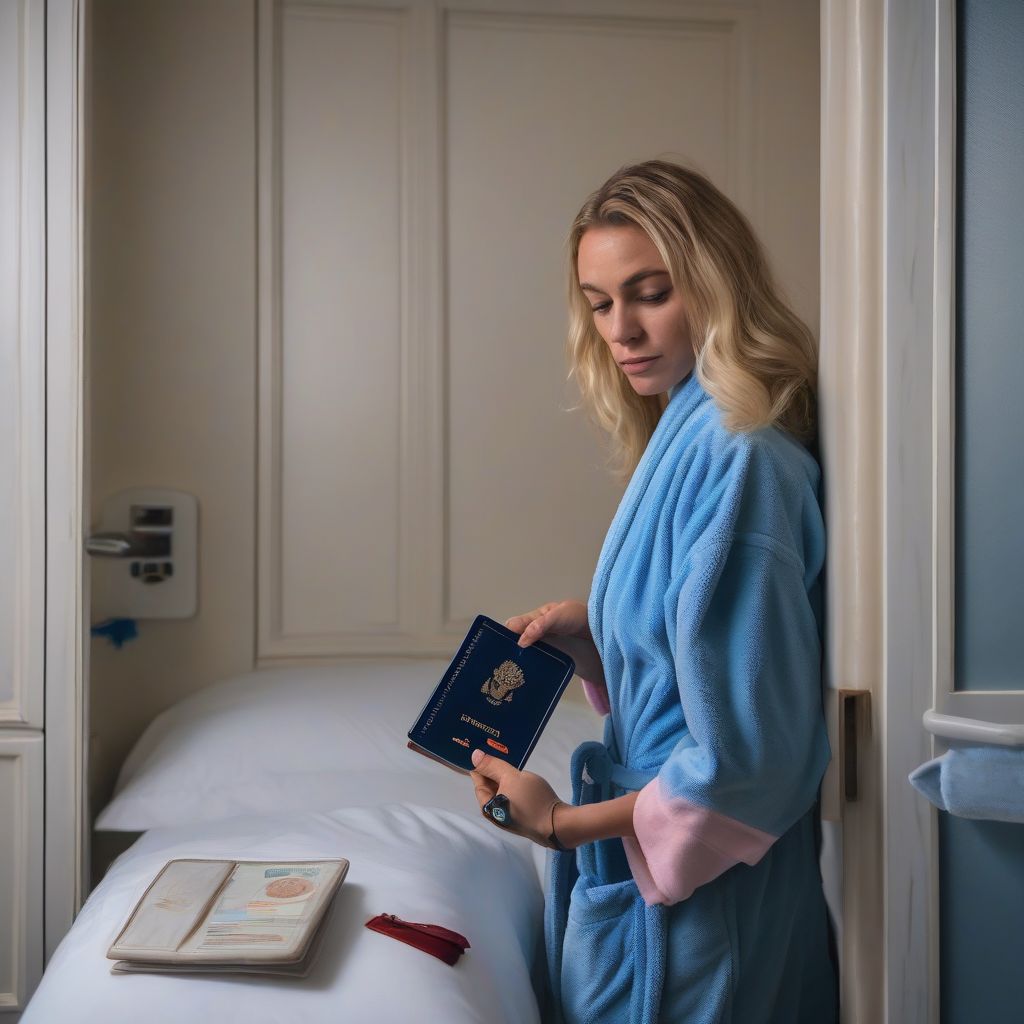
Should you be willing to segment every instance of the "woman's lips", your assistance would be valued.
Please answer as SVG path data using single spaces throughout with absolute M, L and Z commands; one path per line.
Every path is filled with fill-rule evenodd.
M 640 374 L 653 364 L 660 356 L 653 356 L 636 361 L 624 362 L 620 364 L 625 373 L 632 375 Z

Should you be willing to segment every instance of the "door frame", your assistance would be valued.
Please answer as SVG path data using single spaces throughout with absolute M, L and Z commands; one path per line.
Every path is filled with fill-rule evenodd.
M 826 578 L 825 673 L 833 760 L 822 787 L 822 817 L 839 824 L 842 872 L 840 927 L 838 933 L 843 1024 L 876 1024 L 884 1020 L 886 964 L 883 954 L 887 904 L 884 895 L 884 769 L 886 749 L 884 571 L 884 448 L 886 437 L 880 397 L 884 387 L 884 281 L 881 255 L 884 221 L 883 133 L 885 12 L 877 0 L 821 0 L 821 192 L 820 196 L 821 318 L 819 381 L 819 413 L 828 545 Z M 869 697 L 858 735 L 857 800 L 846 800 L 839 768 L 840 736 L 838 690 L 867 691 Z
M 885 654 L 884 848 L 886 1020 L 920 1024 L 938 1022 L 938 862 L 936 810 L 908 784 L 908 773 L 933 756 L 933 742 L 923 725 L 923 715 L 933 706 L 940 663 L 951 647 L 940 651 L 938 623 L 951 621 L 948 470 L 952 457 L 949 397 L 952 385 L 951 194 L 953 151 L 952 123 L 953 71 L 949 32 L 953 0 L 886 0 L 884 211 L 883 263 L 885 268 L 884 332 Z
M 886 652 L 886 886 L 888 915 L 886 949 L 888 1020 L 933 1023 L 940 1020 L 940 945 L 938 811 L 907 784 L 908 772 L 945 749 L 950 738 L 986 740 L 992 723 L 1011 724 L 1019 739 L 1024 721 L 1024 691 L 957 691 L 955 676 L 955 570 L 957 109 L 956 0 L 887 0 L 885 224 L 886 298 Z
M 832 688 L 869 689 L 872 699 L 869 734 L 861 739 L 861 805 L 842 806 L 844 868 L 843 1021 L 935 1024 L 940 1018 L 937 811 L 909 785 L 907 774 L 934 755 L 936 744 L 922 721 L 928 711 L 1011 720 L 1005 701 L 953 693 L 953 467 L 955 180 L 955 0 L 822 0 L 822 428 L 829 532 L 828 673 Z
M 84 469 L 85 429 L 83 271 L 84 50 L 89 0 L 46 0 L 46 454 L 45 746 L 44 953 L 46 962 L 70 927 L 87 891 L 89 817 L 86 803 L 88 638 L 86 608 L 88 581 L 82 536 L 88 499 Z

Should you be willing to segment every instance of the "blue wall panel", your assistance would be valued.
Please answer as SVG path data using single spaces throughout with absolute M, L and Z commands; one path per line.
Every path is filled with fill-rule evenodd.
M 957 190 L 956 587 L 955 677 L 957 689 L 1024 690 L 1024 0 L 960 0 L 957 6 Z M 939 813 L 941 1014 L 943 1024 L 1024 1024 L 1024 825 L 966 820 Z
M 966 820 L 940 812 L 940 899 L 941 945 L 940 1003 L 942 1024 L 1022 1024 L 1024 1020 L 1024 824 Z
M 1024 368 L 1024 0 L 962 0 L 958 5 L 957 45 L 958 141 L 956 472 L 956 684 L 958 689 L 1024 689 Z

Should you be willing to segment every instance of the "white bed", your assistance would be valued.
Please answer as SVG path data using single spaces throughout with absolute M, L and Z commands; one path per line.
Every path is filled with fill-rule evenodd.
M 529 1022 L 540 1019 L 533 983 L 541 976 L 544 850 L 495 828 L 480 817 L 469 780 L 406 749 L 405 734 L 448 662 L 378 658 L 324 667 L 261 671 L 221 681 L 155 718 L 122 767 L 113 799 L 96 819 L 97 830 L 146 833 L 113 863 L 56 951 L 22 1020 L 27 1024 L 66 1020 L 112 1024 L 146 1018 L 147 1024 L 194 1019 L 219 1022 L 421 1020 Z M 166 860 L 185 856 L 309 859 L 341 855 L 352 861 L 313 971 L 307 979 L 111 974 L 104 953 L 137 899 Z M 600 736 L 601 720 L 584 705 L 562 700 L 528 764 L 568 797 L 568 757 L 579 742 Z M 380 912 L 447 925 L 465 934 L 473 945 L 455 968 L 364 927 L 365 920 Z

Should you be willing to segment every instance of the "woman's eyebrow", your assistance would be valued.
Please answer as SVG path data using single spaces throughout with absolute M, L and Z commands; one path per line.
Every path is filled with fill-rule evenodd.
M 620 284 L 620 290 L 629 287 L 648 277 L 660 275 L 668 276 L 668 271 L 663 269 L 647 269 L 636 272 Z M 598 292 L 605 294 L 603 290 L 592 284 L 581 282 L 580 286 L 581 290 Z

